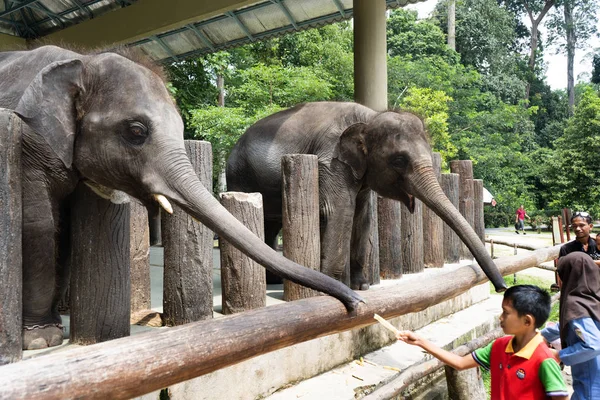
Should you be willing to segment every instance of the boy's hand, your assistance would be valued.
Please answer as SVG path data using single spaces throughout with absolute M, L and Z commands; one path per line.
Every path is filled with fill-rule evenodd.
M 559 354 L 559 350 L 552 348 L 550 348 L 550 351 L 557 362 L 558 363 L 560 364 L 561 362 Z
M 405 330 L 401 331 L 396 335 L 397 339 L 411 345 L 415 345 L 419 346 L 421 343 L 421 337 L 411 331 Z

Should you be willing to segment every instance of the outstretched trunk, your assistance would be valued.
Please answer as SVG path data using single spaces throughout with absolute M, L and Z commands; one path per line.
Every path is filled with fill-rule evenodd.
M 439 184 L 431 167 L 426 167 L 413 173 L 414 179 L 410 179 L 413 195 L 418 198 L 446 222 L 457 234 L 469 249 L 488 278 L 494 286 L 496 291 L 499 292 L 506 290 L 506 285 L 496 266 L 493 262 L 484 245 L 474 230 L 460 213 L 448 199 Z
M 164 174 L 164 184 L 155 192 L 171 199 L 190 215 L 208 227 L 251 258 L 275 274 L 294 282 L 338 298 L 350 310 L 354 310 L 358 303 L 362 300 L 360 296 L 340 282 L 317 271 L 312 270 L 295 263 L 278 254 L 255 235 L 224 208 L 201 183 L 193 171 L 192 167 L 184 154 L 170 157 L 177 160 L 166 164 L 171 166 Z

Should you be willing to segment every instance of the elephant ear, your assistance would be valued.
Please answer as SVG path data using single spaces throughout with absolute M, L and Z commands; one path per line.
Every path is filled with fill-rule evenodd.
M 364 133 L 367 125 L 363 123 L 356 123 L 347 128 L 342 134 L 335 152 L 334 157 L 348 165 L 352 170 L 354 177 L 358 180 L 362 179 L 366 171 L 367 165 L 367 149 L 366 149 Z
M 43 137 L 55 154 L 59 157 L 66 167 L 71 167 L 72 162 L 77 119 L 76 102 L 83 89 L 83 81 L 82 77 L 83 63 L 79 60 L 67 60 L 53 63 L 41 70 L 23 94 L 14 112 L 34 131 Z

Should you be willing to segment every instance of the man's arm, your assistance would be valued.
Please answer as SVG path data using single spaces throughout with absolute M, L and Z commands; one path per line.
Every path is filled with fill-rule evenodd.
M 478 365 L 471 354 L 460 356 L 445 350 L 416 334 L 410 331 L 402 331 L 397 334 L 397 339 L 402 341 L 408 344 L 415 345 L 420 347 L 441 361 L 457 370 L 463 370 L 476 367 Z

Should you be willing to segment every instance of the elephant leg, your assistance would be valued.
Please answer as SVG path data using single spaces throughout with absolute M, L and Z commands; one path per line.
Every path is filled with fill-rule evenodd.
M 53 303 L 56 297 L 57 288 L 56 275 L 57 252 L 56 247 L 56 230 L 55 221 L 57 216 L 53 212 L 50 201 L 43 191 L 33 191 L 24 186 L 23 225 L 23 281 L 23 349 L 28 350 L 50 347 L 60 345 L 63 339 L 62 322 L 59 314 L 53 311 Z
M 281 222 L 277 221 L 269 220 L 265 219 L 264 223 L 265 227 L 265 243 L 275 250 L 277 250 L 277 238 L 279 233 L 281 229 Z M 282 278 L 266 269 L 266 280 L 267 284 L 280 284 L 283 282 Z
M 351 288 L 357 290 L 368 290 L 370 282 L 369 277 L 370 276 L 369 269 L 372 263 L 371 257 L 372 251 L 372 244 L 370 240 L 370 234 L 372 227 L 372 219 L 371 190 L 367 189 L 360 192 L 357 197 L 356 205 L 356 209 L 354 217 L 352 232 L 350 260 Z

